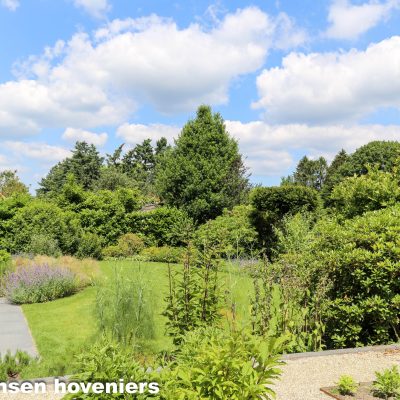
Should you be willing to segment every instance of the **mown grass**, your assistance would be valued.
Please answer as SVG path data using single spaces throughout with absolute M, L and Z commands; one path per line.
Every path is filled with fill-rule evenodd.
M 72 296 L 46 303 L 38 304 L 24 305 L 23 308 L 41 357 L 41 362 L 32 366 L 23 373 L 25 378 L 49 375 L 70 374 L 73 370 L 73 358 L 92 342 L 96 339 L 98 335 L 94 311 L 97 291 L 96 286 L 91 286 Z M 102 261 L 100 265 L 101 273 L 97 284 L 106 284 L 116 272 L 130 279 L 135 279 L 139 271 L 149 288 L 152 305 L 155 316 L 155 338 L 142 344 L 142 353 L 146 356 L 173 349 L 171 338 L 165 334 L 165 325 L 166 319 L 161 315 L 165 307 L 165 298 L 168 292 L 167 264 L 160 263 L 140 262 L 128 260 L 120 261 Z M 249 297 L 252 290 L 251 281 L 247 274 L 242 272 L 234 265 L 225 265 L 221 277 L 226 295 L 236 303 L 236 308 L 239 319 L 245 323 L 249 321 Z

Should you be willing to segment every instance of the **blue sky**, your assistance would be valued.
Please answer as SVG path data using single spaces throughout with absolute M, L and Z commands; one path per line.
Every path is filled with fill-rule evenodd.
M 296 2 L 291 0 L 223 1 L 188 0 L 184 1 L 125 0 L 0 0 L 0 169 L 17 169 L 22 179 L 34 189 L 50 167 L 67 156 L 76 139 L 95 143 L 102 153 L 109 152 L 124 142 L 128 148 L 148 137 L 155 139 L 165 135 L 171 141 L 200 104 L 209 104 L 225 118 L 228 130 L 238 141 L 254 182 L 269 185 L 279 183 L 281 177 L 290 173 L 302 155 L 313 157 L 323 155 L 330 160 L 342 147 L 350 152 L 372 140 L 400 140 L 400 0 L 329 0 Z

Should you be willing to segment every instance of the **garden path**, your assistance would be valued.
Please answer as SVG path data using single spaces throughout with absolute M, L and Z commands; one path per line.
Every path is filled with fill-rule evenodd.
M 373 380 L 375 376 L 374 372 L 383 370 L 394 365 L 400 366 L 400 346 L 393 348 L 384 348 L 371 351 L 366 348 L 362 349 L 355 349 L 351 352 L 322 352 L 310 356 L 290 357 L 290 355 L 285 358 L 286 365 L 283 366 L 283 373 L 280 381 L 275 385 L 274 389 L 277 394 L 277 400 L 328 400 L 332 398 L 320 391 L 320 387 L 326 387 L 333 386 L 338 380 L 341 375 L 350 375 L 358 382 L 368 382 Z
M 36 356 L 38 355 L 35 344 L 34 342 L 26 320 L 21 307 L 14 305 L 8 303 L 6 299 L 0 297 L 0 354 L 4 355 L 9 349 L 13 354 L 17 350 L 21 350 L 25 351 L 32 356 Z

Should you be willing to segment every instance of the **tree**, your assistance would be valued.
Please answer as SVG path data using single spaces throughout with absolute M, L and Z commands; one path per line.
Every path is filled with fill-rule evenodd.
M 28 193 L 29 189 L 26 185 L 22 183 L 17 175 L 17 171 L 9 170 L 4 171 L 0 172 L 0 197 L 9 197 L 15 194 L 24 194 Z
M 74 150 L 72 150 L 72 156 L 60 162 L 52 168 L 47 176 L 39 182 L 40 188 L 36 191 L 40 195 L 50 194 L 51 195 L 58 194 L 65 183 L 67 179 L 67 174 L 73 174 L 75 177 L 78 184 L 82 186 L 86 191 L 94 188 L 96 183 L 100 177 L 101 169 L 104 159 L 99 154 L 96 148 L 93 144 L 89 145 L 87 142 L 76 142 Z
M 198 224 L 221 215 L 224 208 L 230 208 L 242 202 L 247 195 L 249 186 L 247 174 L 239 151 L 237 142 L 227 132 L 223 119 L 220 114 L 212 112 L 211 107 L 202 105 L 198 109 L 196 118 L 188 122 L 183 128 L 172 149 L 166 150 L 156 169 L 156 185 L 159 194 L 167 204 L 184 209 Z
M 327 172 L 327 162 L 324 157 L 320 157 L 316 160 L 311 160 L 305 155 L 299 162 L 293 175 L 283 179 L 282 182 L 283 185 L 292 184 L 296 184 L 313 188 L 319 190 L 321 190 L 326 178 Z

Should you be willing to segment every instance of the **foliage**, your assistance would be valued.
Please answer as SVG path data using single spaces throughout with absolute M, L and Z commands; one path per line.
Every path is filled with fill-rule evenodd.
M 109 246 L 103 249 L 102 253 L 104 257 L 113 257 L 117 258 L 122 257 L 131 257 L 139 253 L 144 247 L 144 242 L 142 238 L 137 235 L 133 233 L 128 233 L 121 236 L 118 240 L 116 245 Z
M 309 291 L 303 292 L 303 296 L 299 296 L 302 290 L 301 283 L 305 286 L 304 282 L 297 282 L 289 276 L 286 276 L 287 282 L 282 281 L 280 285 L 274 282 L 274 274 L 270 271 L 271 267 L 267 261 L 257 267 L 253 272 L 254 295 L 251 312 L 252 316 L 252 327 L 254 333 L 267 338 L 278 338 L 282 336 L 286 336 L 288 340 L 284 351 L 289 353 L 294 352 L 317 351 L 322 349 L 322 337 L 324 333 L 325 327 L 321 320 L 321 315 L 318 309 L 317 293 L 313 297 Z M 297 287 L 291 286 L 297 283 Z
M 320 282 L 319 287 L 325 287 L 325 281 L 330 282 L 324 304 L 323 319 L 326 324 L 325 339 L 328 347 L 352 347 L 356 346 L 388 343 L 399 340 L 400 280 L 399 281 L 400 266 L 398 259 L 399 252 L 400 210 L 399 206 L 368 213 L 340 224 L 334 220 L 323 218 L 314 227 L 312 241 L 306 250 L 288 260 L 292 266 L 291 270 L 306 271 L 309 276 L 308 290 L 314 292 L 315 282 Z
M 392 397 L 396 397 L 396 400 L 400 394 L 400 373 L 397 366 L 393 366 L 392 368 L 389 368 L 381 372 L 375 372 L 376 378 L 373 383 L 373 391 L 374 395 L 386 399 L 388 399 Z
M 143 368 L 134 358 L 132 352 L 125 348 L 119 343 L 104 337 L 99 342 L 94 344 L 85 352 L 77 357 L 76 362 L 76 366 L 79 372 L 72 378 L 77 381 L 87 383 L 93 383 L 97 382 L 105 384 L 111 382 L 120 382 L 121 379 L 124 383 L 133 382 L 149 382 L 150 377 Z M 104 393 L 97 394 L 92 391 L 87 394 L 82 393 L 66 395 L 66 399 L 104 399 Z M 114 399 L 128 399 L 133 398 L 133 394 L 123 393 L 115 393 L 108 395 Z M 134 398 L 140 400 L 155 397 L 148 389 L 142 394 L 136 394 Z
M 330 170 L 324 190 L 324 198 L 328 199 L 330 193 L 333 187 L 342 181 L 345 177 L 360 176 L 366 174 L 368 171 L 368 166 L 376 167 L 380 170 L 387 172 L 392 171 L 400 155 L 400 142 L 392 141 L 373 141 L 357 149 L 354 153 L 349 156 L 339 153 L 334 161 L 337 161 L 331 165 L 335 167 Z
M 339 381 L 336 383 L 338 392 L 342 395 L 344 396 L 349 395 L 353 395 L 357 391 L 358 385 L 355 381 L 354 378 L 348 375 L 344 375 L 340 376 Z
M 88 232 L 84 232 L 80 238 L 78 247 L 76 255 L 79 258 L 87 258 L 102 259 L 102 249 L 103 241 L 101 237 L 94 233 Z
M 189 244 L 181 270 L 172 269 L 170 265 L 168 267 L 169 289 L 169 293 L 166 299 L 167 306 L 163 314 L 168 318 L 167 327 L 167 333 L 172 336 L 175 344 L 180 344 L 185 333 L 203 326 L 210 326 L 220 318 L 220 311 L 222 295 L 221 290 L 221 284 L 219 278 L 219 263 L 215 258 L 215 254 L 211 251 L 204 251 L 198 260 L 194 259 L 193 252 Z
M 32 363 L 34 359 L 25 352 L 20 350 L 17 350 L 14 355 L 9 351 L 2 357 L 0 353 L 0 381 L 6 381 L 10 378 L 16 378 L 23 368 L 27 367 L 28 365 Z
M 156 183 L 159 194 L 167 204 L 186 210 L 189 216 L 199 223 L 203 223 L 221 214 L 224 208 L 231 208 L 235 205 L 240 204 L 246 196 L 248 187 L 248 181 L 242 159 L 239 153 L 237 142 L 227 134 L 224 122 L 220 114 L 213 114 L 211 108 L 207 106 L 199 106 L 195 119 L 189 121 L 183 128 L 175 143 L 175 147 L 165 152 L 156 169 Z
M 7 198 L 17 194 L 28 194 L 29 190 L 27 186 L 21 182 L 17 175 L 17 171 L 10 170 L 0 171 L 0 198 Z
M 166 383 L 163 389 L 168 399 L 208 399 L 221 400 L 230 399 L 234 400 L 263 399 L 274 399 L 274 392 L 270 387 L 280 375 L 278 356 L 276 355 L 281 351 L 283 340 L 261 340 L 253 337 L 245 331 L 226 333 L 220 330 L 207 328 L 190 333 L 186 336 L 171 372 L 165 379 Z
M 33 234 L 28 245 L 26 247 L 26 252 L 35 255 L 44 255 L 56 257 L 62 255 L 57 240 L 52 236 L 45 234 L 39 233 L 37 234 Z
M 145 249 L 141 252 L 141 255 L 145 260 L 153 262 L 176 263 L 182 262 L 184 255 L 185 249 L 178 247 L 172 247 L 168 246 L 156 247 L 152 246 Z
M 326 159 L 323 157 L 321 157 L 316 160 L 311 160 L 305 155 L 299 162 L 293 175 L 288 177 L 282 181 L 283 185 L 294 184 L 313 188 L 320 191 L 323 187 L 327 174 L 328 167 Z
M 331 206 L 346 218 L 353 218 L 354 216 L 363 214 L 364 212 L 376 210 L 391 206 L 400 201 L 400 188 L 399 184 L 400 180 L 396 170 L 393 173 L 380 170 L 376 167 L 371 167 L 365 175 L 351 177 L 344 180 L 334 188 L 330 197 L 330 202 Z
M 133 279 L 129 279 L 117 273 L 106 285 L 101 286 L 98 290 L 96 301 L 96 316 L 100 332 L 107 334 L 119 343 L 126 345 L 138 344 L 137 341 L 141 339 L 151 339 L 154 335 L 154 315 L 152 305 L 150 301 L 152 295 L 139 272 Z
M 10 267 L 11 261 L 11 257 L 9 253 L 7 251 L 3 250 L 0 249 L 0 296 L 1 294 L 1 290 L 2 290 L 1 286 L 3 276 L 6 274 Z
M 39 182 L 40 187 L 37 191 L 38 195 L 47 195 L 54 196 L 58 194 L 65 183 L 69 174 L 72 174 L 76 179 L 78 184 L 82 186 L 86 190 L 93 189 L 100 176 L 101 167 L 103 162 L 103 158 L 99 154 L 96 148 L 93 144 L 89 145 L 88 143 L 77 141 L 72 152 L 72 156 L 60 162 L 52 168 L 46 177 Z
M 231 210 L 224 209 L 223 215 L 219 216 L 214 220 L 211 220 L 200 226 L 196 233 L 195 237 L 196 245 L 201 249 L 208 248 L 212 248 L 225 257 L 241 257 L 252 254 L 255 250 L 257 239 L 257 233 L 252 225 L 250 220 L 251 206 L 240 205 L 235 207 Z
M 253 190 L 251 197 L 251 202 L 253 207 L 252 218 L 253 224 L 257 230 L 262 245 L 267 247 L 267 254 L 271 255 L 272 249 L 276 244 L 275 228 L 278 227 L 283 218 L 287 215 L 293 215 L 302 212 L 314 212 L 320 207 L 320 202 L 318 192 L 314 189 L 297 185 L 290 186 L 270 187 L 259 187 Z
M 119 169 L 113 166 L 104 167 L 103 166 L 100 171 L 100 175 L 98 180 L 96 181 L 95 186 L 95 190 L 107 190 L 114 191 L 120 188 L 126 188 L 133 189 L 139 187 L 136 181 L 126 173 L 123 172 Z
M 15 272 L 8 273 L 5 279 L 5 290 L 6 296 L 12 303 L 16 304 L 39 303 L 53 300 L 73 294 L 78 288 L 75 276 L 70 270 L 59 267 L 50 267 L 47 265 L 38 265 L 34 266 L 18 268 Z
M 157 207 L 155 210 L 145 212 L 141 211 L 132 212 L 126 216 L 127 222 L 126 221 L 127 226 L 131 232 L 135 232 L 144 236 L 147 245 L 164 246 L 162 245 L 174 246 L 178 246 L 185 243 L 184 238 L 182 235 L 186 228 L 185 227 L 191 225 L 191 221 L 185 212 L 176 208 L 170 207 Z
M 8 246 L 12 252 L 29 252 L 32 242 L 32 238 L 36 235 L 44 236 L 47 240 L 52 242 L 52 247 L 56 248 L 58 246 L 63 253 L 74 253 L 80 236 L 79 228 L 74 220 L 73 215 L 65 212 L 55 204 L 41 200 L 34 200 L 16 211 L 14 216 L 8 221 L 7 226 L 9 242 Z

